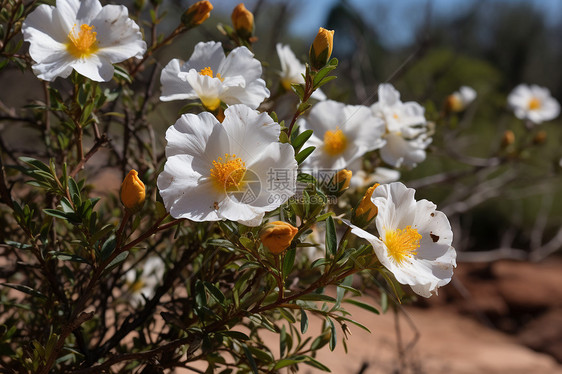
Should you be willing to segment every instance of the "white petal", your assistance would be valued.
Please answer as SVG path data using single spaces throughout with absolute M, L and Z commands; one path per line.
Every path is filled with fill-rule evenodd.
M 128 18 L 128 11 L 126 7 L 121 5 L 106 5 L 92 21 L 92 24 L 97 32 L 96 36 L 99 48 L 98 54 L 105 57 L 113 63 L 121 62 L 131 57 L 142 58 L 146 50 L 146 44 L 143 39 L 138 25 L 132 19 Z
M 72 66 L 77 72 L 86 77 L 98 82 L 105 81 L 109 81 L 113 78 L 114 68 L 110 61 L 101 56 L 94 54 L 87 58 L 81 59 L 75 59 L 72 64 Z
M 237 76 L 241 76 L 249 83 L 261 78 L 262 70 L 261 63 L 257 59 L 253 58 L 254 54 L 245 47 L 238 47 L 233 50 L 230 53 L 222 62 L 217 71 L 224 77 Z
M 65 31 L 60 23 L 59 19 L 55 14 L 55 8 L 51 6 L 43 4 L 38 6 L 35 10 L 28 15 L 22 25 L 22 30 L 25 40 L 33 44 L 35 42 L 34 38 L 38 38 L 36 42 L 40 43 L 45 39 L 38 39 L 41 38 L 46 38 L 51 39 L 59 43 L 65 43 L 68 38 L 68 31 Z M 38 61 L 34 56 L 34 61 Z
M 400 103 L 400 93 L 390 84 L 380 84 L 378 88 L 378 99 L 381 106 L 386 107 L 393 106 L 396 104 Z
M 220 42 L 214 42 L 200 42 L 195 46 L 194 51 L 190 58 L 182 67 L 182 71 L 188 72 L 190 69 L 194 69 L 198 72 L 206 67 L 210 67 L 215 75 L 219 72 L 219 67 L 225 58 L 225 55 Z
M 162 94 L 159 99 L 162 101 L 166 101 L 188 99 L 194 99 L 199 98 L 189 83 L 185 80 L 179 77 L 181 60 L 177 59 L 172 59 L 162 71 L 160 79 L 162 87 Z
M 77 26 L 84 24 L 91 25 L 94 18 L 101 10 L 102 12 L 102 7 L 101 3 L 97 0 L 80 0 L 80 5 L 76 14 Z M 61 1 L 57 0 L 57 9 Z
M 159 176 L 157 182 L 158 188 L 163 199 L 166 208 L 174 218 L 185 218 L 197 221 L 214 221 L 222 219 L 217 214 L 215 208 L 215 203 L 219 203 L 225 197 L 215 189 L 210 180 L 202 181 L 202 176 L 194 171 L 192 167 L 193 157 L 188 155 L 177 155 L 168 158 L 164 170 Z
M 81 6 L 81 2 L 78 0 L 57 0 L 55 8 L 53 14 L 53 18 L 58 20 L 65 35 L 68 36 L 68 33 L 73 29 L 74 25 L 81 26 L 77 24 L 77 15 Z M 91 3 L 90 1 L 88 4 L 83 4 L 87 9 Z
M 237 104 L 244 104 L 255 110 L 264 100 L 270 96 L 270 92 L 266 87 L 265 81 L 262 79 L 258 79 L 250 82 L 246 82 L 246 87 L 229 87 L 221 93 L 221 100 L 230 105 Z
M 225 111 L 225 118 L 223 122 L 223 126 L 228 136 L 230 143 L 230 154 L 234 153 L 243 160 L 248 165 L 258 160 L 263 152 L 265 147 L 274 142 L 278 142 L 280 131 L 280 126 L 266 113 L 260 113 L 252 109 L 245 105 L 235 105 L 228 107 Z
M 206 145 L 216 124 L 220 124 L 216 118 L 211 114 L 207 112 L 203 112 L 198 115 L 192 114 L 185 114 L 180 117 L 173 126 L 168 129 L 166 133 L 166 139 L 168 143 L 166 149 L 166 156 L 169 157 L 179 154 L 188 154 L 194 156 L 199 156 L 204 154 Z

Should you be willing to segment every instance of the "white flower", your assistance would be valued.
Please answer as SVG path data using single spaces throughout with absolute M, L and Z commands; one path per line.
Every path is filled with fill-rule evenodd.
M 450 282 L 456 262 L 456 253 L 452 245 L 453 234 L 448 220 L 444 213 L 436 210 L 435 204 L 426 200 L 415 201 L 414 196 L 416 190 L 408 188 L 400 182 L 396 182 L 386 185 L 377 186 L 372 196 L 372 202 L 379 209 L 375 221 L 378 235 L 374 235 L 355 226 L 350 224 L 354 234 L 369 241 L 373 247 L 376 255 L 382 265 L 392 272 L 399 283 L 410 285 L 414 292 L 425 297 L 430 297 L 433 293 L 437 294 L 437 288 Z
M 161 258 L 157 256 L 154 256 L 147 259 L 140 274 L 137 274 L 136 269 L 130 269 L 125 275 L 126 282 L 129 286 L 130 300 L 131 304 L 135 307 L 144 303 L 144 298 L 151 298 L 154 294 L 157 286 L 162 280 L 165 269 L 165 265 Z
M 467 86 L 461 86 L 459 90 L 455 92 L 448 97 L 448 103 L 449 108 L 453 111 L 458 112 L 462 111 L 475 100 L 477 95 L 476 91 L 472 88 Z
M 365 170 L 361 169 L 360 162 L 360 158 L 347 168 L 353 172 L 350 184 L 350 188 L 363 188 L 367 186 L 371 186 L 376 183 L 383 184 L 394 182 L 400 179 L 401 173 L 397 170 L 381 167 L 376 167 L 373 173 L 367 173 Z
M 324 169 L 339 170 L 344 168 L 367 152 L 377 149 L 384 145 L 382 138 L 384 131 L 384 122 L 380 119 L 375 117 L 368 107 L 364 106 L 347 105 L 327 99 L 314 105 L 305 119 L 300 122 L 303 128 L 313 130 L 313 134 L 304 147 L 315 146 L 316 148 L 306 161 L 307 166 L 317 169 Z
M 509 105 L 513 110 L 516 117 L 520 119 L 525 119 L 537 124 L 554 119 L 560 114 L 560 105 L 557 100 L 552 97 L 548 89 L 535 85 L 529 86 L 525 84 L 520 84 L 510 93 L 507 100 Z
M 73 69 L 82 75 L 96 81 L 109 81 L 113 77 L 114 69 L 112 64 L 120 62 L 132 57 L 141 58 L 146 50 L 146 44 L 142 39 L 142 35 L 137 24 L 129 18 L 127 7 L 120 5 L 110 5 L 102 6 L 98 0 L 57 0 L 56 7 L 43 4 L 38 6 L 25 20 L 22 27 L 24 40 L 30 42 L 29 52 L 35 63 L 33 67 L 34 72 L 40 79 L 52 81 L 59 76 L 65 78 L 69 76 Z
M 281 70 L 280 75 L 281 83 L 285 90 L 290 91 L 291 89 L 291 84 L 303 84 L 305 83 L 303 75 L 306 69 L 304 64 L 303 64 L 298 60 L 293 52 L 288 45 L 283 45 L 279 43 L 276 46 L 281 66 Z M 318 88 L 311 96 L 311 98 L 322 101 L 326 99 L 326 95 Z
M 185 218 L 196 221 L 214 221 L 227 219 L 252 226 L 259 225 L 265 213 L 275 209 L 285 202 L 295 193 L 297 164 L 294 157 L 294 151 L 291 145 L 279 143 L 280 126 L 265 113 L 259 113 L 244 105 L 238 104 L 227 108 L 222 125 L 211 113 L 205 112 L 198 115 L 184 114 L 166 133 L 167 144 L 166 151 L 167 161 L 157 183 L 166 208 L 174 218 Z
M 246 47 L 237 47 L 226 57 L 220 42 L 201 42 L 196 45 L 193 53 L 188 61 L 182 64 L 179 59 L 172 59 L 163 70 L 161 75 L 162 93 L 160 100 L 165 101 L 189 99 L 200 99 L 204 106 L 211 111 L 217 109 L 222 101 L 228 105 L 239 104 L 245 104 L 253 109 L 257 108 L 270 93 L 266 86 L 265 81 L 260 78 L 262 71 L 261 64 Z
M 426 120 L 424 114 L 424 108 L 416 102 L 409 102 L 403 103 L 400 99 L 400 93 L 390 84 L 380 84 L 378 90 L 379 101 L 370 107 L 376 116 L 383 119 L 386 125 L 386 133 L 384 137 L 386 144 L 380 149 L 380 155 L 384 162 L 394 167 L 406 166 L 411 167 L 424 160 L 426 156 L 425 150 L 432 140 L 429 134 Z

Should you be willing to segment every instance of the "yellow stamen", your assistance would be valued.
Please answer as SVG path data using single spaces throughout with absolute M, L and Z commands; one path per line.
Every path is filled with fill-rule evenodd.
M 245 163 L 238 157 L 234 154 L 225 154 L 224 157 L 219 157 L 214 161 L 212 162 L 213 166 L 210 170 L 210 176 L 214 179 L 215 185 L 220 191 L 225 191 L 239 190 L 243 180 L 246 170 Z
M 140 291 L 145 285 L 144 281 L 140 279 L 130 285 L 130 288 L 131 292 L 136 293 L 140 292 Z
M 529 100 L 529 104 L 528 105 L 530 110 L 535 110 L 540 109 L 541 105 L 541 104 L 540 100 L 534 97 L 533 97 Z
M 209 77 L 213 78 L 213 69 L 212 71 L 211 67 L 206 67 L 202 69 L 201 69 L 199 73 L 201 75 L 209 76 Z M 217 73 L 215 77 L 222 81 L 224 81 L 224 78 L 221 77 L 220 73 Z
M 394 119 L 398 120 L 399 117 L 397 113 L 394 113 L 393 116 Z
M 69 41 L 66 45 L 68 52 L 73 56 L 77 58 L 83 58 L 88 57 L 92 54 L 98 50 L 96 39 L 97 32 L 93 31 L 94 27 L 86 24 L 82 24 L 78 32 L 76 30 L 76 24 L 69 33 L 68 36 Z
M 411 226 L 407 226 L 405 229 L 389 230 L 386 231 L 384 242 L 388 250 L 390 256 L 397 265 L 402 265 L 405 260 L 417 254 L 416 249 L 420 247 L 420 241 L 422 237 L 416 229 L 412 229 Z
M 332 156 L 338 155 L 344 152 L 347 146 L 347 139 L 342 130 L 337 127 L 335 131 L 327 130 L 324 136 L 324 148 L 327 153 Z

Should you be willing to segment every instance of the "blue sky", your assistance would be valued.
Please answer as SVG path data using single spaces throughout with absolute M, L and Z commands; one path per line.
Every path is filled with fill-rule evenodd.
M 432 11 L 432 17 L 454 17 L 468 10 L 475 0 L 347 0 L 351 5 L 361 12 L 366 22 L 380 29 L 379 31 L 392 31 L 380 33 L 384 36 L 383 42 L 389 46 L 398 46 L 407 44 L 415 38 L 415 31 L 424 20 L 425 10 L 429 1 Z M 295 13 L 290 29 L 295 34 L 310 38 L 317 33 L 319 27 L 324 25 L 329 9 L 339 0 L 266 0 L 266 2 L 287 2 Z M 562 18 L 562 0 L 483 0 L 485 5 L 489 3 L 530 3 L 545 14 L 545 23 L 553 23 Z M 231 0 L 214 0 L 212 2 L 218 10 L 228 13 L 239 2 Z M 246 7 L 251 10 L 258 0 L 245 0 Z

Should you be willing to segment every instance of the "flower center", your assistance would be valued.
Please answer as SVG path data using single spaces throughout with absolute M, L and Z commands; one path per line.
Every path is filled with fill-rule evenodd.
M 401 265 L 407 258 L 411 258 L 412 256 L 417 254 L 416 250 L 420 245 L 421 236 L 416 229 L 412 229 L 410 225 L 404 229 L 390 230 L 386 231 L 384 242 L 388 250 L 390 256 L 397 265 Z
M 81 58 L 88 57 L 92 54 L 96 52 L 98 48 L 96 41 L 96 37 L 97 33 L 93 31 L 94 27 L 86 24 L 81 25 L 79 31 L 76 30 L 76 23 L 71 30 L 68 35 L 69 42 L 67 44 L 67 49 L 69 53 L 73 56 L 77 58 Z
M 535 110 L 540 109 L 541 105 L 541 104 L 540 100 L 534 97 L 532 97 L 529 101 L 528 105 L 530 110 Z
M 344 152 L 347 146 L 347 139 L 342 130 L 337 127 L 335 131 L 327 130 L 324 136 L 324 148 L 327 153 L 332 156 L 338 155 Z
M 208 76 L 212 78 L 213 78 L 213 74 L 214 74 L 211 68 L 210 67 L 206 67 L 202 69 L 201 69 L 199 73 L 201 75 Z M 224 78 L 221 77 L 220 73 L 217 73 L 215 77 L 222 81 L 224 81 Z
M 239 190 L 246 171 L 245 163 L 238 157 L 234 154 L 225 154 L 224 157 L 219 157 L 214 161 L 212 162 L 213 166 L 210 170 L 210 174 L 214 181 L 217 188 L 222 191 L 227 190 L 225 191 Z
M 145 286 L 145 282 L 142 280 L 140 279 L 138 280 L 132 284 L 131 283 L 130 289 L 132 293 L 137 293 L 141 291 L 144 287 Z

